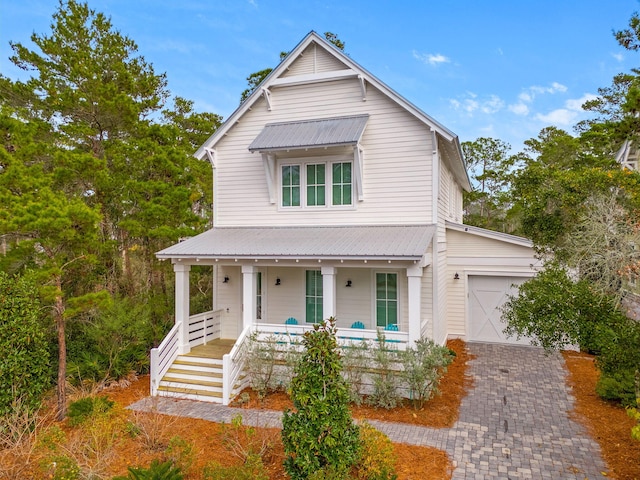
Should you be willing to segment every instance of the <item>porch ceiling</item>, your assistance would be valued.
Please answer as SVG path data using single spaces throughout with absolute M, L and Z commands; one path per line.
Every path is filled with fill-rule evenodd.
M 436 229 L 435 225 L 411 225 L 395 226 L 382 226 L 276 227 L 221 227 L 215 228 L 158 252 L 157 257 L 161 259 L 182 258 L 287 259 L 310 259 L 407 260 L 420 260 L 426 252 Z

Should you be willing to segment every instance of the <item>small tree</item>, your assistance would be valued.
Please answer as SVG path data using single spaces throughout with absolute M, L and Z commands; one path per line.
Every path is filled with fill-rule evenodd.
M 286 456 L 284 464 L 286 470 L 293 480 L 305 479 L 315 472 L 323 469 L 345 474 L 357 462 L 359 451 L 359 428 L 353 424 L 348 405 L 350 395 L 348 386 L 341 375 L 342 365 L 336 337 L 335 319 L 331 318 L 325 323 L 315 325 L 313 331 L 305 333 L 303 343 L 305 349 L 295 369 L 290 391 L 295 411 L 288 410 L 284 412 L 282 436 Z

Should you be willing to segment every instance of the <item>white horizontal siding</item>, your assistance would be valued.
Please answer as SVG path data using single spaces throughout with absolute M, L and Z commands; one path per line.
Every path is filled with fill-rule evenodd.
M 466 304 L 467 302 L 465 286 L 465 277 L 463 271 L 459 271 L 453 267 L 449 267 L 446 271 L 446 276 L 445 281 L 447 285 L 448 292 L 447 299 L 447 308 L 448 312 L 447 321 L 447 331 L 449 336 L 456 337 L 466 336 Z M 457 272 L 460 279 L 456 280 L 454 277 Z
M 424 125 L 393 102 L 370 87 L 366 102 L 362 101 L 359 83 L 354 78 L 317 84 L 274 88 L 272 94 L 273 110 L 268 111 L 263 100 L 258 101 L 217 145 L 215 180 L 215 222 L 217 226 L 300 225 L 327 224 L 335 225 L 366 224 L 431 223 L 431 134 Z M 261 155 L 248 153 L 247 147 L 266 123 L 321 118 L 369 113 L 370 118 L 361 141 L 364 150 L 363 169 L 364 200 L 350 209 L 306 209 L 279 211 L 278 206 L 269 203 L 268 192 Z M 287 156 L 312 154 L 310 152 L 289 152 Z
M 214 285 L 213 292 L 214 310 L 222 310 L 221 319 L 221 337 L 233 339 L 238 337 L 241 332 L 242 326 L 242 305 L 241 301 L 242 285 L 242 275 L 240 267 L 222 265 L 214 267 Z M 229 277 L 230 281 L 226 284 L 222 283 L 225 276 Z
M 534 253 L 532 248 L 503 241 L 463 232 L 447 229 L 447 235 L 448 253 L 449 257 L 477 257 L 481 258 L 492 257 L 506 257 L 512 259 L 516 258 L 533 259 Z
M 314 42 L 303 51 L 302 55 L 297 58 L 289 67 L 282 77 L 290 77 L 292 76 L 326 72 L 346 69 L 347 67 L 335 57 L 326 52 L 323 48 L 318 48 Z

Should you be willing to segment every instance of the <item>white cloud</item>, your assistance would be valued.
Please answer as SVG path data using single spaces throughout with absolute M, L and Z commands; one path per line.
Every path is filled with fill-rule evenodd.
M 426 54 L 420 53 L 414 50 L 413 52 L 413 57 L 422 62 L 429 65 L 436 66 L 443 63 L 450 63 L 451 61 L 449 58 L 441 54 Z
M 582 110 L 582 106 L 586 101 L 598 98 L 592 94 L 586 94 L 581 97 L 576 99 L 570 99 L 565 102 L 564 108 L 555 109 L 547 114 L 538 114 L 535 118 L 549 124 L 560 126 L 571 126 L 576 122 Z
M 547 124 L 558 126 L 571 126 L 575 121 L 578 115 L 576 111 L 563 108 L 552 111 L 545 115 L 543 114 L 537 114 L 535 118 Z
M 532 86 L 527 89 L 531 94 L 532 98 L 537 94 L 543 94 L 547 93 L 551 94 L 559 92 L 567 92 L 567 87 L 557 82 L 552 82 L 551 86 L 546 87 L 540 86 Z
M 495 95 L 491 95 L 489 99 L 482 104 L 481 108 L 484 113 L 491 114 L 496 113 L 504 107 L 504 103 L 499 97 Z
M 509 105 L 508 109 L 513 113 L 517 115 L 526 116 L 529 112 L 529 108 L 525 103 L 521 102 L 520 102 L 516 104 Z
M 598 96 L 591 94 L 585 94 L 580 98 L 567 100 L 566 105 L 567 108 L 576 111 L 582 111 L 582 105 L 586 102 L 591 100 L 595 100 Z
M 451 99 L 450 104 L 454 109 L 463 111 L 470 115 L 477 111 L 487 114 L 493 114 L 498 112 L 504 108 L 504 101 L 496 95 L 490 95 L 486 98 L 478 98 L 478 95 L 472 92 L 466 92 L 464 97 L 459 99 Z
M 624 55 L 621 53 L 616 53 L 614 54 L 611 55 L 618 61 L 621 62 L 624 60 Z
M 533 99 L 532 95 L 526 92 L 522 92 L 518 97 L 521 102 L 523 102 L 530 103 Z

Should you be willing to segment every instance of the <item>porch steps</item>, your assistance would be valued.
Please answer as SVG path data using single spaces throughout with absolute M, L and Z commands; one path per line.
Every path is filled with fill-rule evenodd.
M 158 388 L 158 395 L 162 396 L 196 400 L 215 403 L 222 403 L 223 379 L 223 366 L 222 356 L 230 351 L 232 345 L 219 345 L 205 345 L 193 348 L 190 354 L 179 355 L 160 381 Z M 238 384 L 244 380 L 244 375 L 238 379 Z

